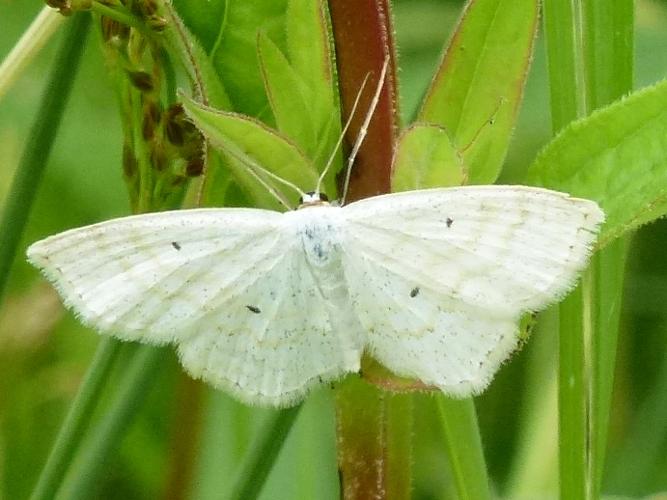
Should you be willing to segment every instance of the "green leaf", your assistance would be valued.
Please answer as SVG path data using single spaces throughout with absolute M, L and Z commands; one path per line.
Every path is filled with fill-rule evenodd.
M 205 174 L 201 179 L 202 185 L 196 186 L 189 194 L 194 197 L 191 201 L 191 206 L 195 206 L 198 202 L 201 206 L 215 207 L 226 206 L 248 206 L 253 205 L 246 190 L 240 188 L 234 176 L 232 169 L 229 164 L 233 159 L 228 158 L 221 152 L 212 148 L 209 152 L 208 163 L 206 166 Z M 200 200 L 196 200 L 199 195 L 196 190 L 201 189 L 202 196 Z
M 308 87 L 316 91 L 314 98 L 318 101 L 312 106 L 321 112 L 325 112 L 336 99 L 334 88 L 335 83 L 332 57 L 333 53 L 330 30 L 325 2 L 321 0 L 289 0 L 287 8 L 286 28 L 287 32 L 287 53 L 294 69 L 301 76 Z
M 310 93 L 308 100 L 310 114 L 309 119 L 313 126 L 318 143 L 316 153 L 313 160 L 318 167 L 323 164 L 331 153 L 341 132 L 340 105 L 338 97 L 337 81 L 335 73 L 333 40 L 326 2 L 322 0 L 289 0 L 286 19 L 287 41 L 287 53 L 295 72 L 300 75 Z M 342 156 L 338 155 L 337 164 Z
M 229 96 L 210 59 L 196 38 L 191 34 L 171 4 L 165 3 L 165 11 L 171 22 L 163 34 L 168 45 L 179 54 L 179 59 L 185 68 L 202 100 L 207 104 L 218 107 L 229 109 L 231 105 Z
M 290 0 L 288 5 L 287 26 L 287 56 L 264 32 L 258 35 L 258 53 L 267 95 L 276 121 L 277 129 L 294 141 L 319 170 L 323 169 L 335 146 L 341 130 L 339 109 L 334 87 L 331 48 L 328 42 L 329 30 L 325 5 L 320 1 Z M 333 168 L 325 180 L 325 191 L 333 196 L 336 189 L 334 179 L 337 168 Z M 337 152 L 333 166 L 340 166 L 342 156 Z
M 506 154 L 511 134 L 514 127 L 532 53 L 538 18 L 538 0 L 472 0 L 468 5 L 428 92 L 418 119 L 445 127 L 462 153 L 464 164 L 469 168 L 469 183 L 484 184 L 494 182 L 498 176 Z
M 213 47 L 224 19 L 227 1 L 225 0 L 173 0 L 173 4 L 190 31 L 198 38 L 206 52 L 209 53 Z
M 286 0 L 255 0 L 251 2 L 226 2 L 225 16 L 220 23 L 215 43 L 210 53 L 210 58 L 230 97 L 234 110 L 253 116 L 259 117 L 267 123 L 271 122 L 268 102 L 263 88 L 259 65 L 257 59 L 257 36 L 259 32 L 265 33 L 283 50 L 285 46 L 285 20 Z
M 267 94 L 276 121 L 277 129 L 298 144 L 312 160 L 316 147 L 315 131 L 309 110 L 310 93 L 301 77 L 293 69 L 287 59 L 277 46 L 265 35 L 265 34 L 260 33 L 257 40 L 259 58 Z
M 638 92 L 566 127 L 538 156 L 529 169 L 528 183 L 567 192 L 573 195 L 597 201 L 606 213 L 607 220 L 601 231 L 599 246 L 603 246 L 625 233 L 667 214 L 667 80 L 657 85 Z
M 215 110 L 184 97 L 183 106 L 189 117 L 211 143 L 215 147 L 224 152 L 236 181 L 260 207 L 277 209 L 282 206 L 268 194 L 267 187 L 261 184 L 251 172 L 254 166 L 257 174 L 273 189 L 283 197 L 287 199 L 291 206 L 296 206 L 298 193 L 256 169 L 258 166 L 287 181 L 295 184 L 305 191 L 313 189 L 317 182 L 317 173 L 312 164 L 299 149 L 296 145 L 259 121 L 243 115 Z
M 392 192 L 438 187 L 458 186 L 464 183 L 465 178 L 463 165 L 461 156 L 451 141 L 445 129 L 435 125 L 418 123 L 411 126 L 399 137 L 392 167 Z

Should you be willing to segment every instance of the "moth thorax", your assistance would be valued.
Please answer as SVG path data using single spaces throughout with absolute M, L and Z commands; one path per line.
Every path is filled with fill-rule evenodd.
M 325 220 L 308 223 L 301 227 L 300 230 L 304 250 L 312 268 L 327 268 L 337 260 L 339 252 L 338 238 L 337 233 L 333 225 Z

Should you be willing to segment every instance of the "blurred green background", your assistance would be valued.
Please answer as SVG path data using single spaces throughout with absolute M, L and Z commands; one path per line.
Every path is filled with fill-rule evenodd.
M 28 243 L 62 230 L 130 213 L 120 162 L 122 140 L 115 91 L 107 75 L 96 31 L 89 41 L 67 110 L 13 272 L 7 296 L 0 310 L 0 500 L 27 498 L 69 403 L 73 398 L 99 339 L 60 307 L 56 294 L 21 257 Z M 218 498 L 221 486 L 229 483 L 253 432 L 266 416 L 266 411 L 249 409 L 182 376 L 173 354 L 166 351 L 164 365 L 138 410 L 136 419 L 105 464 L 104 480 L 99 486 L 99 498 Z M 634 238 L 629 262 L 612 411 L 605 493 L 635 497 L 667 489 L 667 224 L 663 221 L 642 229 Z M 557 422 L 553 364 L 556 346 L 554 332 L 540 327 L 529 343 L 501 370 L 489 390 L 476 400 L 490 473 L 498 490 L 526 476 L 545 493 L 555 492 Z M 330 389 L 323 389 L 309 399 L 265 489 L 263 498 L 336 498 L 336 475 L 333 410 Z M 394 1 L 404 123 L 409 122 L 438 62 L 439 56 L 460 13 L 461 3 L 439 0 Z M 60 38 L 57 33 L 7 94 L 0 98 L 0 201 L 5 199 Z M 519 121 L 501 182 L 520 182 L 525 169 L 551 135 L 544 49 L 538 42 Z M 449 487 L 446 462 L 432 398 L 415 396 L 415 499 L 443 498 Z M 655 82 L 667 75 L 667 2 L 637 1 L 636 89 Z M 4 57 L 43 5 L 38 0 L 0 0 L 0 57 Z M 527 414 L 540 414 L 538 429 L 525 426 Z M 194 396 L 204 393 L 201 405 Z

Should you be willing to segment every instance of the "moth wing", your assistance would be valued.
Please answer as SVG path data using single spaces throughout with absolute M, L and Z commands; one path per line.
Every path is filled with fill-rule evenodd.
M 58 289 L 67 305 L 77 313 L 83 322 L 100 331 L 124 339 L 156 344 L 176 342 L 183 366 L 194 376 L 228 390 L 247 403 L 281 405 L 295 403 L 314 383 L 331 379 L 358 368 L 359 352 L 334 334 L 329 310 L 313 290 L 317 289 L 304 261 L 303 251 L 294 231 L 277 212 L 248 209 L 202 209 L 146 214 L 113 220 L 65 232 L 35 243 L 28 250 L 28 257 Z
M 518 321 L 524 312 L 539 310 L 556 301 L 572 288 L 578 275 L 585 265 L 604 215 L 595 203 L 544 189 L 508 186 L 480 186 L 406 192 L 365 199 L 344 207 L 345 221 L 343 235 L 344 269 L 354 307 L 361 323 L 368 332 L 368 349 L 379 361 L 398 374 L 417 378 L 451 395 L 463 397 L 484 389 L 501 363 L 517 346 Z
M 337 379 L 346 373 L 358 371 L 363 347 L 360 332 L 356 329 L 345 328 L 349 323 L 348 318 L 340 316 L 340 310 L 323 295 L 318 280 L 307 261 L 301 242 L 294 244 L 296 237 L 274 249 L 283 254 L 278 262 L 242 294 L 213 311 L 205 325 L 225 325 L 214 328 L 206 326 L 178 346 L 178 350 L 182 364 L 190 373 L 230 392 L 249 404 L 287 406 L 297 403 L 314 386 Z

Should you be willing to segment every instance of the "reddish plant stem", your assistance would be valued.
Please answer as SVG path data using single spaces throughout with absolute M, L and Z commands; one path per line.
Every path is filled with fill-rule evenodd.
M 384 86 L 377 107 L 369 125 L 367 135 L 352 169 L 347 202 L 389 192 L 391 185 L 391 164 L 399 126 L 394 41 L 388 0 L 329 0 L 343 113 L 346 121 L 365 76 L 371 74 L 356 114 L 345 139 L 348 146 L 354 143 L 374 93 L 368 90 L 376 87 L 383 63 L 389 57 L 389 66 Z M 341 483 L 341 497 L 347 500 L 377 498 L 404 498 L 410 494 L 410 465 L 411 409 L 408 396 L 395 397 L 358 379 L 351 379 L 342 385 L 337 395 L 337 424 L 338 458 Z
M 346 120 L 366 74 L 371 74 L 366 89 L 374 89 L 384 61 L 389 56 L 390 64 L 382 94 L 352 172 L 348 201 L 390 192 L 391 161 L 398 130 L 397 82 L 395 64 L 395 49 L 388 0 L 330 0 L 329 4 L 336 51 L 336 57 L 343 113 Z M 347 134 L 346 141 L 348 145 L 354 142 L 372 98 L 372 91 L 367 90 L 360 100 L 359 113 L 354 117 Z

